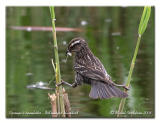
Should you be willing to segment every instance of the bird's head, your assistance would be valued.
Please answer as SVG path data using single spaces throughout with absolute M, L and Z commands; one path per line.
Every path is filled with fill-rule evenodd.
M 82 38 L 78 37 L 79 38 L 75 38 L 71 40 L 67 48 L 66 54 L 70 56 L 71 56 L 73 52 L 79 52 L 83 47 L 87 46 L 87 45 L 86 41 Z

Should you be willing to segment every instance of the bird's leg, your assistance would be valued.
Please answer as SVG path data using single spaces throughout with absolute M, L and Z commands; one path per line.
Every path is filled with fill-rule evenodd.
M 113 85 L 118 87 L 122 87 L 127 90 L 129 90 L 129 87 L 125 86 L 126 85 L 121 85 L 113 83 Z
M 67 85 L 74 88 L 77 86 L 77 83 L 73 82 L 75 83 L 71 84 L 67 82 L 62 80 L 61 83 L 60 83 L 55 86 L 66 85 Z

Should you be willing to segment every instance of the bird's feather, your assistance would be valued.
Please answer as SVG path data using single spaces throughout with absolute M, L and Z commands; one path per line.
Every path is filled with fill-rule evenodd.
M 107 73 L 104 67 L 100 61 L 99 59 L 94 56 L 88 55 L 89 56 L 85 56 L 87 57 L 82 59 L 83 60 L 79 59 L 79 60 L 75 62 L 74 69 L 75 71 L 84 76 L 90 78 L 94 80 L 103 81 L 111 84 L 112 82 L 110 77 Z
M 99 99 L 97 98 L 104 99 L 115 97 L 117 97 L 124 98 L 128 96 L 128 94 L 122 91 L 118 88 L 112 85 L 110 85 L 106 83 L 98 82 L 94 80 L 91 82 L 91 90 L 89 96 L 94 99 Z

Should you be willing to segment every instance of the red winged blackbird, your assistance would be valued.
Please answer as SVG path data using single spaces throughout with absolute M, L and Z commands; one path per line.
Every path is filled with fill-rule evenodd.
M 90 49 L 89 48 L 86 41 L 82 38 L 75 38 L 71 40 L 68 46 L 66 54 L 71 56 L 73 51 L 74 53 L 75 51 L 75 58 L 74 69 L 76 73 L 75 78 L 75 82 L 72 84 L 70 84 L 64 81 L 63 81 L 58 85 L 65 84 L 74 87 L 75 87 L 84 83 L 90 84 L 91 86 L 91 90 L 89 96 L 94 99 L 100 98 L 101 99 L 116 97 L 124 98 L 128 96 L 127 93 L 123 92 L 118 88 L 114 86 L 119 86 L 128 89 L 128 88 L 123 85 L 119 85 L 114 83 L 111 79 L 111 78 L 107 73 L 104 67 L 98 58 L 94 56 Z

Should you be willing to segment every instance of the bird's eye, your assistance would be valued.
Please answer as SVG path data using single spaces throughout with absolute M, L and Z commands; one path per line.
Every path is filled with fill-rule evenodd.
M 76 48 L 76 45 L 74 45 L 69 48 L 73 49 Z

